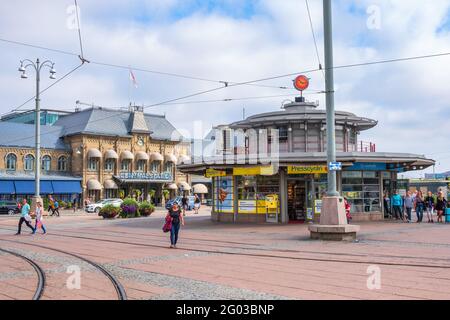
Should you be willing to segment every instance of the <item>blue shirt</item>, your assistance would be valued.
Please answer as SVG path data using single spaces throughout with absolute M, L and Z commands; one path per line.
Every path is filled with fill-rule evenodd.
M 30 206 L 27 202 L 27 204 L 23 205 L 21 211 L 21 217 L 25 217 L 25 216 L 29 215 L 30 210 Z
M 392 198 L 392 205 L 395 206 L 402 206 L 403 202 L 403 201 L 402 197 L 398 194 L 395 194 Z

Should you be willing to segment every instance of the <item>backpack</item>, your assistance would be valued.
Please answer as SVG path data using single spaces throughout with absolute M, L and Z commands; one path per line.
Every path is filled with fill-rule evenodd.
M 166 233 L 170 231 L 172 227 L 172 218 L 169 216 L 168 215 L 165 219 L 165 224 L 164 224 L 162 229 L 164 233 Z

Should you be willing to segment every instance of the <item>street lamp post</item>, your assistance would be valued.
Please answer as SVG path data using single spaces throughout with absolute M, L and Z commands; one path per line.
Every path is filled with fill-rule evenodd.
M 35 195 L 32 203 L 32 207 L 35 208 L 37 200 L 40 200 L 40 171 L 41 167 L 40 144 L 40 73 L 43 67 L 48 67 L 50 70 L 50 79 L 56 79 L 55 74 L 54 63 L 49 60 L 47 60 L 42 63 L 37 58 L 36 62 L 27 59 L 22 61 L 18 71 L 22 73 L 21 76 L 22 79 L 27 79 L 26 69 L 32 66 L 36 73 L 36 85 L 35 108 L 35 173 Z

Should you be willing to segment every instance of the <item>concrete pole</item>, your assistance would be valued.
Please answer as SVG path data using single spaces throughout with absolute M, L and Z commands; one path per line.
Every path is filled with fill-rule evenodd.
M 40 171 L 41 167 L 40 152 L 40 91 L 40 62 L 37 58 L 36 65 L 36 96 L 35 103 L 36 101 L 35 112 L 35 157 L 36 155 L 35 162 L 35 198 L 38 199 L 40 198 Z
M 331 0 L 323 0 L 324 24 L 325 57 L 326 93 L 326 103 L 327 125 L 327 160 L 328 164 L 331 162 L 336 162 L 336 151 L 335 128 L 335 118 L 334 95 L 334 82 L 333 45 L 332 22 L 332 15 Z M 329 170 L 328 175 L 328 196 L 332 197 L 335 196 L 339 196 L 336 185 L 336 171 Z

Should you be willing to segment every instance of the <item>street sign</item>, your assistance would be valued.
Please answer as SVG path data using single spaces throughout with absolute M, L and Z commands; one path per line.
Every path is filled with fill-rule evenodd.
M 342 169 L 342 163 L 340 162 L 330 162 L 329 165 L 329 170 L 332 171 L 341 171 Z

